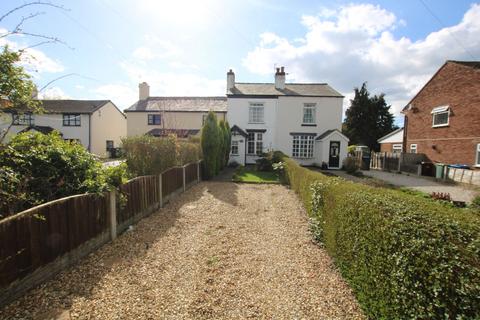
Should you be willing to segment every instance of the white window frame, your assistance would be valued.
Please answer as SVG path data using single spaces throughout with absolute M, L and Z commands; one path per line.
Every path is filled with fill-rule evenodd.
M 247 145 L 246 143 L 247 151 L 246 149 L 247 155 L 254 156 L 260 156 L 263 152 L 263 133 L 261 132 L 248 132 L 247 139 Z M 251 148 L 249 147 L 252 143 L 253 145 L 253 153 L 249 151 Z M 253 139 L 250 138 L 253 136 Z
M 410 144 L 410 153 L 415 153 L 415 155 L 418 151 L 417 144 Z
M 316 138 L 312 135 L 295 135 L 293 136 L 292 145 L 292 156 L 293 158 L 302 159 L 309 159 L 313 158 L 314 154 L 314 138 Z
M 239 141 L 233 140 L 235 141 L 231 141 L 231 155 L 236 156 L 240 155 L 239 154 Z M 235 150 L 237 151 L 234 151 Z
M 303 108 L 302 123 L 302 124 L 313 125 L 311 124 L 316 124 L 316 104 L 314 103 L 305 103 Z M 312 115 L 311 122 L 307 122 L 305 117 L 306 113 L 306 110 L 312 110 Z
M 264 115 L 265 117 L 264 110 L 264 103 L 254 102 L 256 103 L 250 103 L 249 108 L 249 123 L 253 124 L 264 123 Z
M 31 126 L 35 125 L 35 118 L 33 114 L 31 113 L 25 113 L 21 114 L 12 114 L 12 124 L 14 125 L 18 125 Z
M 403 147 L 402 144 L 393 144 L 392 147 L 392 152 L 394 152 L 394 153 L 399 151 L 401 153 L 403 151 Z
M 479 142 L 476 146 L 476 160 L 475 165 L 476 167 L 480 167 L 480 144 Z
M 432 127 L 444 127 L 449 125 L 449 120 L 450 110 L 449 106 L 441 106 L 433 109 L 431 113 L 432 115 Z M 447 114 L 447 122 L 445 123 L 435 124 L 435 121 L 436 117 L 443 114 Z

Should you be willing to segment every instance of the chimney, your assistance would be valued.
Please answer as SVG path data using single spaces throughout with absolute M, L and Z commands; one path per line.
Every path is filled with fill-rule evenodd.
M 231 68 L 227 73 L 227 92 L 235 87 L 235 75 Z
M 285 73 L 283 65 L 281 68 L 276 68 L 275 79 L 275 88 L 281 90 L 285 89 Z
M 139 100 L 144 100 L 148 98 L 149 96 L 149 85 L 145 82 L 143 82 L 139 84 Z

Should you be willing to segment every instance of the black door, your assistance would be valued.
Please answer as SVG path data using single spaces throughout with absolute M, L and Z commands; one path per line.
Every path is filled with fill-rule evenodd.
M 340 156 L 339 157 L 340 149 L 340 142 L 338 141 L 330 141 L 329 156 L 329 167 L 336 168 L 340 167 L 339 166 Z

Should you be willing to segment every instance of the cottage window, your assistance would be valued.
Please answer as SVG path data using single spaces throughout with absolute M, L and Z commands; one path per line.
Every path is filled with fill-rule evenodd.
M 417 144 L 411 144 L 410 147 L 410 153 L 417 153 Z
M 303 110 L 303 124 L 315 124 L 315 104 L 305 104 Z
M 161 123 L 161 115 L 159 114 L 148 114 L 148 125 L 160 125 Z
M 312 135 L 296 135 L 294 136 L 293 137 L 293 143 L 292 156 L 295 158 L 305 158 L 303 159 L 313 158 L 313 148 L 314 136 Z
M 478 145 L 477 143 L 476 154 L 476 166 L 480 166 L 480 142 Z
M 232 141 L 231 144 L 231 154 L 234 155 L 239 155 L 239 142 L 237 141 Z
M 261 155 L 263 152 L 263 133 L 249 132 L 247 138 L 247 153 L 250 155 Z
M 63 126 L 81 126 L 81 115 L 79 114 L 63 114 Z
M 249 109 L 249 123 L 264 123 L 264 107 L 263 103 L 251 103 Z
M 109 151 L 113 149 L 114 149 L 114 141 L 112 140 L 106 140 L 106 150 Z
M 440 106 L 442 107 L 437 107 L 433 109 L 431 113 L 433 118 L 432 123 L 432 127 L 437 127 L 448 126 L 449 124 L 449 115 L 450 113 L 449 106 Z
M 23 114 L 12 114 L 13 125 L 27 125 L 31 126 L 34 125 L 34 115 L 30 113 L 27 113 Z

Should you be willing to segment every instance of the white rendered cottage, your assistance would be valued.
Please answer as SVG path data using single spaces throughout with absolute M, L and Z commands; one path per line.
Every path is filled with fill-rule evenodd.
M 347 155 L 348 138 L 341 133 L 343 96 L 327 84 L 323 83 L 285 83 L 285 72 L 283 67 L 277 69 L 275 76 L 275 83 L 235 83 L 235 75 L 231 69 L 227 74 L 227 118 L 232 128 L 232 147 L 229 161 L 241 164 L 254 164 L 261 153 L 271 150 L 279 150 L 296 160 L 302 165 L 313 165 L 320 166 L 325 162 L 331 170 L 341 168 L 343 160 Z

